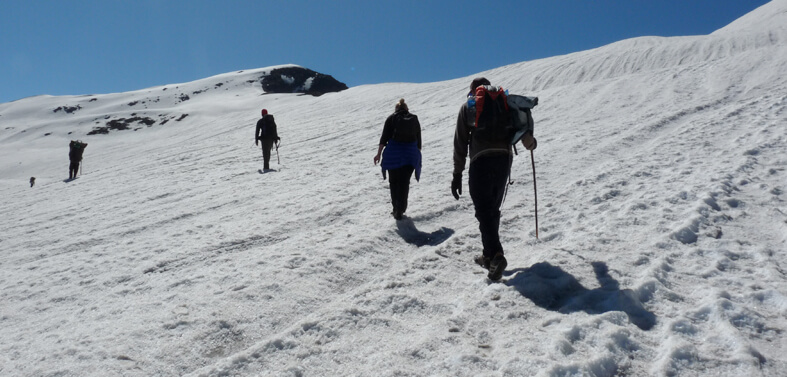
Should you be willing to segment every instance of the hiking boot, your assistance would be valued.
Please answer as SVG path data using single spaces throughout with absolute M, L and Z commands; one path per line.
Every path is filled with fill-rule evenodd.
M 402 212 L 398 210 L 393 210 L 391 214 L 397 221 L 402 219 L 403 218 L 403 214 Z
M 497 280 L 501 279 L 502 275 L 504 271 L 507 266 L 507 261 L 505 257 L 504 257 L 502 253 L 497 253 L 491 260 L 489 266 L 489 271 L 488 278 L 493 281 L 497 281 Z
M 490 266 L 491 259 L 483 255 L 479 255 L 474 258 L 475 263 L 476 263 L 484 268 L 484 269 L 489 270 Z

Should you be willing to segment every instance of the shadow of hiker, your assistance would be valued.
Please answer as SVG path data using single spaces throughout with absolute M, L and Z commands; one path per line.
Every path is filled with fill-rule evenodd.
M 397 233 L 408 243 L 419 247 L 427 245 L 431 246 L 435 246 L 445 241 L 453 235 L 454 231 L 451 229 L 443 227 L 438 230 L 431 233 L 426 233 L 418 230 L 415 225 L 412 219 L 408 218 L 404 218 L 401 220 L 397 221 Z
M 590 290 L 582 286 L 575 277 L 559 268 L 543 261 L 527 268 L 510 271 L 516 275 L 504 283 L 515 288 L 523 295 L 542 308 L 563 313 L 571 313 L 579 311 L 583 311 L 589 314 L 598 314 L 613 311 L 622 311 L 628 315 L 629 321 L 643 330 L 649 330 L 655 325 L 656 316 L 645 309 L 634 291 L 627 289 L 621 290 L 618 282 L 609 275 L 607 265 L 602 262 L 591 262 L 597 279 L 600 284 L 600 288 Z

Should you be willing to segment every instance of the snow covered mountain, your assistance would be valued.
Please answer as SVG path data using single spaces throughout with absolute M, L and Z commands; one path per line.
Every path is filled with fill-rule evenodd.
M 536 117 L 539 238 L 535 237 L 532 171 L 528 154 L 516 156 L 500 231 L 510 266 L 500 283 L 491 283 L 472 261 L 481 244 L 469 196 L 456 200 L 450 195 L 452 139 L 456 116 L 472 77 L 425 84 L 396 83 L 362 86 L 320 96 L 264 93 L 258 80 L 277 66 L 233 72 L 192 82 L 114 94 L 28 98 L 0 105 L 0 376 L 21 376 L 761 376 L 787 375 L 787 197 L 787 0 L 773 1 L 708 36 L 635 38 L 588 51 L 511 65 L 479 73 L 514 93 L 539 96 Z M 424 164 L 421 182 L 411 184 L 408 218 L 398 223 L 391 218 L 387 183 L 372 162 L 383 123 L 401 97 L 423 124 Z M 261 152 L 253 143 L 254 125 L 263 107 L 275 115 L 283 142 L 272 173 L 260 174 Z M 66 183 L 68 142 L 76 138 L 88 143 L 81 177 Z

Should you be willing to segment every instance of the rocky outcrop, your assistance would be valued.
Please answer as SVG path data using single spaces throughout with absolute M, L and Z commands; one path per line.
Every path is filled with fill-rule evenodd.
M 268 93 L 303 93 L 318 96 L 331 92 L 337 92 L 348 89 L 347 85 L 335 79 L 329 75 L 322 74 L 306 68 L 294 66 L 274 69 L 267 75 L 261 79 L 263 90 Z

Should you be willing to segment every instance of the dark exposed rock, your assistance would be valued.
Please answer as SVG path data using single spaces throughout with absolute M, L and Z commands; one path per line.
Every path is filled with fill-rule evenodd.
M 151 118 L 147 117 L 134 117 L 126 120 L 126 123 L 133 123 L 135 122 L 144 124 L 148 126 L 155 124 L 155 120 Z
M 105 134 L 107 134 L 109 133 L 109 129 L 106 127 L 97 127 L 92 130 L 93 131 L 88 132 L 87 136 L 88 135 Z
M 80 105 L 76 105 L 78 106 L 62 106 L 57 108 L 52 111 L 56 113 L 62 110 L 63 111 L 70 114 L 73 113 L 82 108 Z
M 136 116 L 131 118 L 124 118 L 114 119 L 106 123 L 106 126 L 102 127 L 96 127 L 86 135 L 104 134 L 108 134 L 110 130 L 126 130 L 131 129 L 130 125 L 134 123 L 143 124 L 149 127 L 155 124 L 155 120 L 151 118 L 147 117 L 140 117 Z
M 348 89 L 347 85 L 338 81 L 329 75 L 322 74 L 306 68 L 298 67 L 285 67 L 273 69 L 267 76 L 262 77 L 261 82 L 263 90 L 268 93 L 304 93 L 316 96 L 331 92 L 337 92 Z

